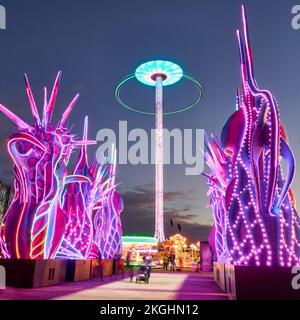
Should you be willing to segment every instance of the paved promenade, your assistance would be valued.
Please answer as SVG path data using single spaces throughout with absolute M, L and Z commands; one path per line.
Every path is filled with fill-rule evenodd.
M 173 273 L 169 272 L 152 272 L 149 284 L 141 284 L 131 283 L 129 278 L 120 276 L 105 278 L 104 282 L 101 282 L 97 279 L 74 283 L 68 283 L 51 287 L 36 289 L 19 289 L 9 288 L 0 292 L 0 299 L 43 300 L 47 300 L 51 299 L 56 300 L 145 300 L 223 300 L 227 300 L 227 296 L 222 292 L 214 282 L 211 274 L 192 273 L 180 272 Z

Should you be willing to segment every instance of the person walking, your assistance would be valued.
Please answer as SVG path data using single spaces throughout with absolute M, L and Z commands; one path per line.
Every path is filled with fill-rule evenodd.
M 133 266 L 131 264 L 131 258 L 132 252 L 130 251 L 128 251 L 125 262 L 127 270 L 129 271 L 129 274 L 130 282 L 133 282 L 134 273 L 133 270 Z
M 146 273 L 147 271 L 148 278 L 150 278 L 151 272 L 152 257 L 151 255 L 147 255 L 145 261 Z
M 170 255 L 170 259 L 171 271 L 175 271 L 175 269 L 176 261 L 175 263 L 176 258 L 175 254 L 172 252 Z
M 164 255 L 163 260 L 163 267 L 165 271 L 168 271 L 169 259 L 168 255 L 166 255 L 168 254 Z
M 124 274 L 123 265 L 122 267 L 122 262 L 121 257 L 123 256 L 119 253 L 116 253 L 114 257 L 115 269 L 115 281 L 120 274 L 122 278 Z

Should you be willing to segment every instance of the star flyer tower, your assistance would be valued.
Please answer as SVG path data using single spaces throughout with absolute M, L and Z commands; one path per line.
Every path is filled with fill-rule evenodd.
M 132 111 L 148 115 L 154 115 L 156 118 L 156 131 L 155 136 L 156 140 L 155 145 L 155 164 L 156 168 L 155 173 L 155 236 L 158 242 L 165 242 L 164 225 L 164 145 L 163 122 L 164 115 L 170 115 L 179 113 L 190 109 L 198 104 L 202 98 L 203 94 L 203 88 L 200 83 L 189 75 L 184 74 L 183 69 L 178 65 L 168 61 L 157 60 L 145 63 L 137 68 L 134 74 L 131 74 L 121 81 L 116 90 L 116 97 L 119 103 L 126 108 Z M 180 108 L 172 112 L 164 113 L 163 102 L 163 88 L 178 83 L 183 77 L 195 83 L 199 90 L 200 94 L 196 101 L 191 105 Z M 120 92 L 121 88 L 125 83 L 134 78 L 143 84 L 151 87 L 155 87 L 155 95 L 156 101 L 155 108 L 155 112 L 145 112 L 135 107 L 131 107 L 124 103 L 120 96 Z

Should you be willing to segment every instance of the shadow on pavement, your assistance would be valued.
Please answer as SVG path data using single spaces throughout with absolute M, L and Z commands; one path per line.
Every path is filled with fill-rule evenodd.
M 213 277 L 211 273 L 190 273 L 187 277 L 178 291 L 175 299 L 178 300 L 228 300 L 228 296 L 222 291 L 214 281 Z
M 109 276 L 104 278 L 104 282 L 97 278 L 85 281 L 66 283 L 53 286 L 49 287 L 29 289 L 12 288 L 8 288 L 4 290 L 0 290 L 0 300 L 47 300 L 56 299 L 60 297 L 68 295 L 82 291 L 91 289 L 112 283 L 116 281 L 124 280 L 129 277 L 125 274 L 126 275 Z

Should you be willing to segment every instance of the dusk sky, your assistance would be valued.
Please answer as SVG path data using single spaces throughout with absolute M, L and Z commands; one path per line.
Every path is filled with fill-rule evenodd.
M 291 26 L 293 1 L 285 0 L 250 0 L 241 2 L 237 0 L 83 0 L 0 0 L 0 4 L 5 6 L 7 15 L 7 30 L 0 30 L 0 103 L 8 107 L 27 122 L 32 122 L 22 74 L 27 71 L 40 111 L 42 110 L 43 86 L 52 87 L 58 69 L 64 71 L 54 117 L 58 120 L 66 106 L 78 91 L 81 96 L 69 123 L 74 123 L 73 132 L 81 134 L 85 115 L 90 117 L 89 139 L 95 139 L 99 129 L 108 128 L 118 131 L 119 121 L 128 121 L 128 129 L 143 128 L 149 132 L 155 126 L 154 117 L 129 112 L 118 104 L 114 96 L 115 87 L 123 77 L 133 72 L 141 63 L 155 59 L 169 60 L 179 64 L 185 72 L 191 74 L 202 83 L 205 89 L 205 95 L 198 107 L 185 113 L 165 118 L 165 127 L 169 129 L 201 129 L 219 134 L 224 123 L 234 110 L 236 89 L 241 83 L 236 31 L 241 25 L 241 3 L 247 7 L 257 80 L 260 86 L 270 90 L 278 100 L 282 120 L 287 130 L 297 163 L 300 159 L 300 136 L 299 132 L 300 102 L 299 58 L 300 54 L 300 31 L 293 30 Z M 211 209 L 207 208 L 208 201 L 206 181 L 202 176 L 185 176 L 185 165 L 179 166 L 165 166 L 165 199 L 166 235 L 177 232 L 177 228 L 172 229 L 169 222 L 171 218 L 182 225 L 184 234 L 192 240 L 206 240 L 213 221 Z M 154 166 L 141 166 L 123 165 L 118 167 L 118 180 L 122 183 L 119 189 L 124 198 L 123 228 L 125 233 L 154 233 Z M 177 106 L 188 104 L 196 98 L 197 92 L 193 84 L 185 80 L 165 90 L 165 111 L 175 110 Z M 143 85 L 134 80 L 123 90 L 123 96 L 129 104 L 144 106 L 144 111 L 154 111 L 154 89 Z M 0 132 L 1 154 L 0 179 L 6 183 L 12 184 L 13 178 L 12 164 L 7 155 L 5 144 L 9 133 L 15 131 L 14 127 L 4 115 L 0 115 Z M 293 185 L 296 197 L 300 203 L 300 171 L 298 171 Z M 90 158 L 94 155 L 97 147 L 90 147 Z

